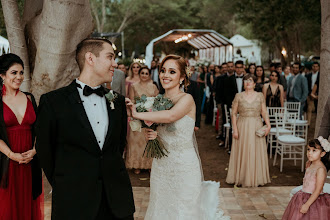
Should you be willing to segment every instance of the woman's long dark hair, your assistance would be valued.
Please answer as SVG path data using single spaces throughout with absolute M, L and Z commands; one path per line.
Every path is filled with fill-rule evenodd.
M 259 65 L 257 67 L 256 65 L 255 72 L 255 76 L 258 77 L 256 73 L 257 72 L 257 68 L 261 68 L 262 70 L 262 74 L 261 79 L 263 84 L 265 80 L 265 72 L 263 66 Z
M 318 149 L 319 149 L 323 152 L 325 152 L 325 151 L 321 145 L 320 141 L 318 139 L 314 139 L 310 141 L 309 141 L 308 145 L 311 147 Z M 328 172 L 330 169 L 330 163 L 329 158 L 330 152 L 326 152 L 326 154 L 322 157 L 321 158 L 322 163 L 323 163 L 327 170 Z

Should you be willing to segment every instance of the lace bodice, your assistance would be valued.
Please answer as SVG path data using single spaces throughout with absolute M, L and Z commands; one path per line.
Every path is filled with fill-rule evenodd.
M 240 117 L 260 117 L 261 112 L 261 108 L 264 103 L 265 105 L 265 102 L 264 97 L 262 93 L 257 93 L 257 94 L 255 98 L 252 102 L 248 102 L 244 97 L 244 93 L 237 93 L 233 101 L 233 106 L 232 104 L 233 109 L 236 108 Z
M 307 193 L 313 193 L 315 191 L 316 183 L 316 174 L 319 167 L 313 168 L 310 167 L 306 169 L 305 175 L 303 179 L 303 186 L 302 190 Z
M 185 149 L 189 149 L 194 148 L 193 143 L 193 139 L 195 120 L 190 117 L 186 114 L 184 117 L 175 122 L 174 123 L 158 127 L 158 134 L 161 140 L 166 148 L 169 152 L 174 151 L 181 151 Z

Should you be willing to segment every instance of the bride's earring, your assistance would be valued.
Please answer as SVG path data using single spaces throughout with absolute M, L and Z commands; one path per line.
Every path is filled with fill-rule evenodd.
M 183 81 L 180 81 L 180 85 L 182 85 Z

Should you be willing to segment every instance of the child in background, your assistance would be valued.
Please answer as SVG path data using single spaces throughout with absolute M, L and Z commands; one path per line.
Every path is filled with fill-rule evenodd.
M 309 142 L 307 152 L 307 156 L 309 161 L 307 163 L 307 167 L 303 181 L 303 188 L 294 195 L 288 205 L 281 220 L 307 220 L 311 219 L 324 220 L 330 220 L 330 194 L 323 193 L 323 188 L 327 174 L 327 172 L 330 168 L 329 155 L 330 148 L 330 144 L 327 140 L 322 137 L 318 137 L 317 139 L 314 139 Z

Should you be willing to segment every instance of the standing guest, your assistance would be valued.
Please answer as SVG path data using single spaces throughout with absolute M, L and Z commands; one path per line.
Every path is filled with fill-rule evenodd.
M 130 86 L 134 83 L 137 82 L 139 82 L 140 79 L 139 74 L 138 74 L 141 67 L 141 64 L 137 62 L 133 62 L 130 66 L 129 70 L 128 71 L 128 77 L 126 79 L 126 97 L 129 97 Z
M 37 135 L 36 148 L 44 172 L 52 188 L 52 220 L 67 220 L 71 219 L 88 220 L 103 220 L 107 219 L 126 220 L 132 220 L 135 209 L 131 184 L 122 156 L 126 144 L 127 120 L 127 115 L 124 96 L 114 92 L 114 98 L 108 100 L 105 95 L 110 92 L 102 86 L 104 83 L 111 82 L 114 70 L 117 66 L 115 59 L 115 55 L 112 44 L 109 40 L 98 38 L 86 38 L 76 46 L 76 59 L 81 74 L 68 86 L 41 95 L 36 126 Z
M 205 70 L 205 66 L 201 66 L 200 68 L 199 66 L 199 75 L 197 81 L 198 85 L 200 89 L 201 99 L 202 97 L 202 102 L 201 107 L 203 113 L 205 102 L 205 98 L 206 100 L 205 93 L 205 77 L 207 72 Z
M 257 80 L 255 88 L 255 91 L 260 92 L 262 92 L 262 89 L 265 83 L 269 82 L 269 80 L 266 76 L 265 78 L 265 74 L 263 66 L 257 66 L 256 69 L 256 74 Z
M 326 103 L 324 109 L 324 113 L 322 117 L 321 123 L 319 131 L 318 136 L 321 136 L 325 138 L 325 139 L 329 139 L 330 133 L 330 95 L 329 95 Z
M 284 91 L 287 91 L 287 82 L 285 77 L 282 73 L 282 67 L 280 63 L 276 63 L 278 64 L 275 64 L 275 70 L 280 73 L 280 76 L 278 80 L 278 83 L 282 85 L 284 89 Z M 271 71 L 272 73 L 272 70 Z
M 232 70 L 235 73 L 225 78 L 224 83 L 224 87 L 223 85 L 224 92 L 222 95 L 223 102 L 227 105 L 228 109 L 231 108 L 232 102 L 233 101 L 236 94 L 242 92 L 244 88 L 243 87 L 243 77 L 244 77 L 243 73 L 244 69 L 243 65 L 243 61 L 240 60 L 235 62 L 235 68 L 232 68 L 233 64 L 228 62 L 228 71 L 230 75 Z
M 307 108 L 307 118 L 310 122 L 312 114 L 313 111 L 317 112 L 318 99 L 313 97 L 312 92 L 313 89 L 316 84 L 316 88 L 318 91 L 319 85 L 319 80 L 320 76 L 319 71 L 319 64 L 320 63 L 314 62 L 312 66 L 312 72 L 306 75 L 308 86 Z
M 256 66 L 255 63 L 251 63 L 250 65 L 249 63 L 248 72 L 249 73 L 255 75 L 256 70 Z
M 132 131 L 130 128 L 130 133 L 127 139 L 127 148 L 125 164 L 126 164 L 126 168 L 130 169 L 134 169 L 135 174 L 139 174 L 141 169 L 151 169 L 152 162 L 152 158 L 148 158 L 143 155 L 144 150 L 147 143 L 145 139 L 144 132 L 145 129 L 141 129 L 144 130 L 140 132 L 138 131 Z M 153 97 L 157 96 L 159 92 L 155 84 L 150 82 L 151 76 L 148 67 L 141 67 L 138 74 L 140 78 L 139 82 L 132 84 L 130 88 L 129 95 L 130 100 L 135 103 L 135 97 L 140 97 L 145 94 L 147 97 Z
M 257 61 L 257 60 L 254 54 L 254 51 L 252 51 L 251 54 L 248 59 L 248 61 L 251 65 L 253 63 L 254 65 Z
M 243 79 L 244 75 L 244 70 L 243 61 L 240 60 L 235 62 L 235 69 L 232 68 L 233 67 L 232 63 L 228 63 L 228 71 L 229 73 L 234 70 L 235 70 L 235 73 L 225 78 L 224 77 L 223 86 L 223 91 L 221 95 L 221 99 L 224 105 L 227 105 L 228 112 L 231 107 L 232 107 L 232 103 L 237 93 L 241 93 L 244 89 Z M 229 153 L 231 153 L 231 132 L 228 133 L 230 133 L 229 144 Z
M 318 138 L 310 141 L 308 145 L 307 152 L 308 161 L 306 170 L 305 175 L 303 179 L 303 185 L 302 190 L 298 191 L 292 198 L 289 203 L 283 215 L 282 220 L 291 220 L 295 219 L 304 220 L 310 220 L 314 219 L 323 220 L 330 219 L 330 194 L 326 193 L 323 193 L 323 189 L 325 181 L 327 176 L 327 172 L 330 168 L 329 155 L 330 143 L 322 137 L 318 137 Z
M 215 67 L 215 71 L 213 76 L 212 74 L 210 79 L 212 87 L 214 88 L 214 83 L 216 78 L 221 75 L 221 71 L 220 66 L 216 65 Z M 212 90 L 213 92 L 213 89 Z
M 221 74 L 223 75 L 227 73 L 228 69 L 226 68 L 228 68 L 227 63 L 223 63 L 221 66 Z
M 269 169 L 268 162 L 266 141 L 264 137 L 260 137 L 255 134 L 257 130 L 263 127 L 263 123 L 260 116 L 262 116 L 267 126 L 265 130 L 266 137 L 271 128 L 269 119 L 265 103 L 265 100 L 262 94 L 254 91 L 254 87 L 257 79 L 254 75 L 249 74 L 244 77 L 244 83 L 245 91 L 241 93 L 236 93 L 232 106 L 232 119 L 233 133 L 232 152 L 231 152 L 226 182 L 230 184 L 241 185 L 244 187 L 256 187 L 260 185 L 264 185 L 270 182 Z M 238 120 L 237 118 L 237 114 L 239 114 Z
M 209 67 L 209 71 L 206 76 L 205 81 L 206 87 L 209 91 L 210 96 L 208 97 L 207 98 L 205 108 L 206 106 L 206 112 L 205 123 L 207 124 L 211 124 L 213 120 L 213 116 L 214 102 L 212 94 L 213 94 L 213 86 L 215 70 L 215 65 L 213 64 L 212 63 Z
M 156 82 L 156 84 L 159 89 L 159 78 L 158 67 L 156 59 L 155 61 L 154 59 L 151 63 L 151 69 L 150 71 L 151 75 L 151 79 L 155 84 Z
M 196 82 L 197 82 L 198 77 L 198 73 L 195 68 L 195 66 L 191 66 L 190 69 L 192 74 L 191 75 L 189 79 L 190 80 Z
M 196 106 L 196 113 L 195 118 L 196 116 L 195 126 L 194 130 L 196 131 L 200 129 L 201 115 L 201 97 L 200 90 L 198 87 L 198 83 L 192 80 L 189 80 L 189 84 L 186 92 L 190 94 L 193 98 Z
M 293 64 L 293 72 L 294 76 L 289 79 L 287 97 L 288 95 L 288 101 L 291 102 L 299 102 L 301 103 L 300 112 L 300 118 L 302 115 L 304 107 L 308 94 L 308 88 L 307 81 L 306 77 L 302 76 L 299 71 L 300 69 L 300 64 L 301 63 L 297 62 Z
M 113 79 L 111 83 L 107 83 L 106 86 L 109 90 L 111 87 L 111 89 L 120 94 L 124 96 L 126 95 L 125 77 L 125 73 L 122 71 L 118 69 L 115 69 Z
M 272 71 L 270 75 L 270 83 L 266 83 L 263 88 L 263 91 L 262 91 L 266 101 L 266 106 L 269 107 L 283 107 L 284 105 L 284 91 L 283 86 L 278 83 L 278 78 L 280 77 L 280 73 L 276 71 Z
M 286 66 L 284 69 L 283 74 L 285 77 L 288 84 L 289 79 L 292 75 L 290 72 L 290 66 Z
M 125 63 L 118 63 L 118 65 L 117 69 L 122 70 L 120 71 L 124 72 L 125 76 L 126 79 L 127 75 L 127 70 L 125 65 L 123 64 Z
M 226 121 L 225 111 L 224 106 L 224 99 L 226 95 L 226 91 L 224 89 L 224 83 L 228 77 L 232 76 L 233 75 L 235 70 L 234 65 L 234 63 L 230 61 L 230 62 L 222 64 L 223 70 L 224 69 L 226 69 L 226 73 L 225 71 L 224 74 L 219 77 L 218 76 L 216 82 L 215 98 L 217 106 L 219 113 L 218 134 L 215 139 L 220 139 L 219 147 L 220 145 L 220 147 L 224 145 L 223 128 L 222 126 L 224 121 Z
M 24 69 L 23 61 L 15 54 L 5 54 L 0 57 L 0 74 L 3 81 L 2 89 L 0 95 L 0 121 L 1 125 L 0 134 L 0 219 L 5 220 L 43 220 L 43 214 L 42 173 L 39 164 L 34 145 L 35 139 L 34 123 L 36 119 L 36 112 L 37 108 L 35 100 L 32 94 L 25 92 L 18 90 L 24 79 L 23 73 Z

